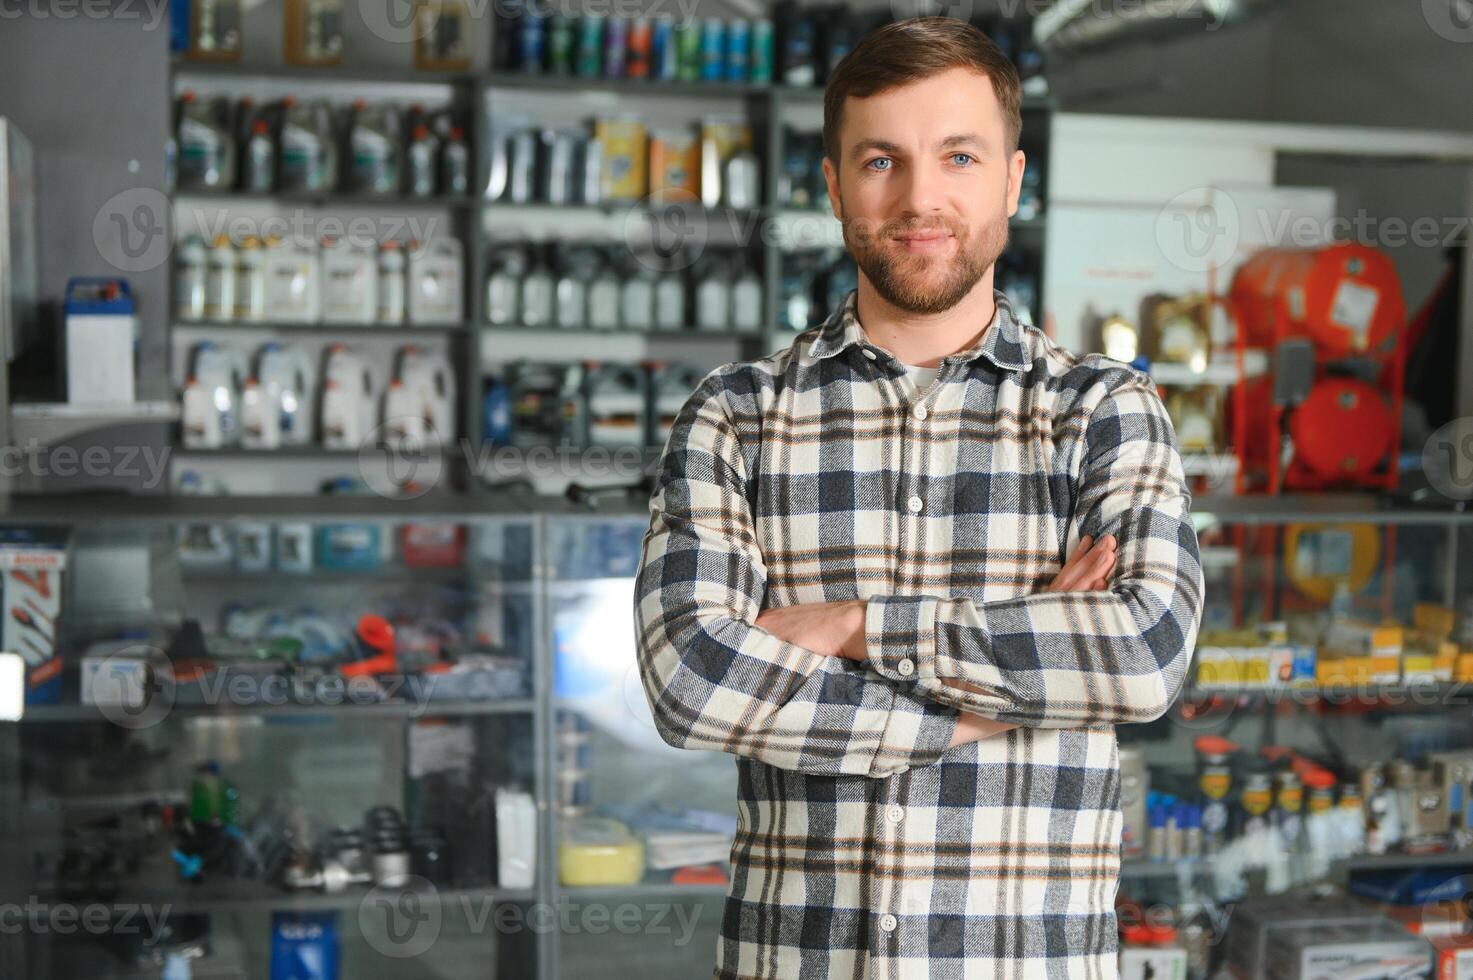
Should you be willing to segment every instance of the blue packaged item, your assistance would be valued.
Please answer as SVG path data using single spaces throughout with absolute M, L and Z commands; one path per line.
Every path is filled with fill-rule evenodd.
M 519 35 L 518 56 L 519 65 L 523 71 L 534 73 L 541 72 L 544 63 L 546 42 L 546 18 L 542 15 L 529 12 L 523 16 Z
M 737 19 L 726 24 L 725 41 L 725 81 L 739 83 L 748 81 L 751 30 L 749 21 Z
M 508 446 L 512 444 L 512 427 L 511 404 L 509 388 L 501 381 L 493 378 L 488 381 L 483 401 L 483 438 L 485 442 L 494 446 Z
M 369 521 L 346 523 L 328 523 L 317 526 L 314 550 L 317 567 L 324 570 L 345 571 L 364 571 L 380 568 L 383 562 L 383 529 L 378 523 Z M 362 492 L 351 479 L 344 477 L 330 482 L 325 489 L 327 493 L 347 493 Z
M 702 22 L 701 36 L 700 79 L 704 81 L 719 82 L 725 77 L 726 51 L 725 46 L 725 26 L 719 18 L 709 18 Z
M 274 912 L 272 919 L 272 930 L 270 980 L 338 980 L 340 955 L 336 912 Z
M 657 80 L 670 81 L 676 79 L 678 62 L 673 20 L 667 17 L 659 17 L 654 19 L 652 27 L 650 77 Z
M 1382 871 L 1355 872 L 1350 875 L 1347 887 L 1351 894 L 1392 905 L 1413 906 L 1444 902 L 1462 904 L 1473 889 L 1473 872 L 1445 869 L 1424 869 L 1420 870 L 1393 869 Z M 1473 858 L 1469 858 L 1468 867 L 1473 870 Z

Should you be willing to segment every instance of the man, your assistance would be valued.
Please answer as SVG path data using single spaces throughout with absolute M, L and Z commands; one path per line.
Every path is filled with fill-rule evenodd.
M 1067 352 L 1018 317 L 992 281 L 1021 185 L 1019 81 L 1014 67 L 985 36 L 960 21 L 927 17 L 890 25 L 867 36 L 837 68 L 825 94 L 825 177 L 861 282 L 842 310 L 779 353 L 711 371 L 677 416 L 658 475 L 636 588 L 635 617 L 643 682 L 661 735 L 674 746 L 728 751 L 738 756 L 739 826 L 715 975 L 723 978 L 1114 977 L 1120 824 L 1116 723 L 1149 721 L 1165 713 L 1184 680 L 1200 617 L 1202 579 L 1182 469 L 1168 417 L 1148 378 L 1118 361 Z

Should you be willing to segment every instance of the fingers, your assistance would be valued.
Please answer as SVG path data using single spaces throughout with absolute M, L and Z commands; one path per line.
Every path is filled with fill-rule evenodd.
M 1079 547 L 1068 559 L 1045 591 L 1057 592 L 1095 590 L 1103 589 L 1116 562 L 1116 538 L 1112 535 L 1104 535 L 1096 541 L 1090 535 L 1081 536 Z

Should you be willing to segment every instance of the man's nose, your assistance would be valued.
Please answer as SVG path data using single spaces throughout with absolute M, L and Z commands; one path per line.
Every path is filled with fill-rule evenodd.
M 939 210 L 941 202 L 940 171 L 934 164 L 916 164 L 908 168 L 905 177 L 900 204 L 904 212 L 920 215 Z

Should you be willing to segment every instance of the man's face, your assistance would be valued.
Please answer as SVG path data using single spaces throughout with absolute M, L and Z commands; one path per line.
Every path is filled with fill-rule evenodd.
M 845 242 L 863 274 L 887 303 L 912 314 L 934 314 L 953 308 L 987 274 L 1007 244 L 1008 217 L 1016 212 L 1024 160 L 1022 151 L 1008 152 L 1003 115 L 989 78 L 960 67 L 868 98 L 848 98 L 845 103 L 838 133 L 839 159 L 823 161 L 833 211 L 843 224 Z

